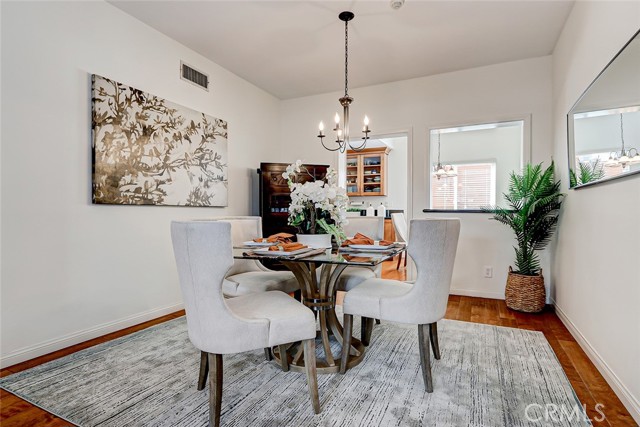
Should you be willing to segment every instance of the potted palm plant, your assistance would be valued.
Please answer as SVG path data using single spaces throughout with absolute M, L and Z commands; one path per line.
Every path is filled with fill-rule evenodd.
M 508 192 L 503 195 L 508 207 L 495 207 L 485 208 L 484 211 L 493 213 L 493 219 L 509 226 L 514 231 L 517 243 L 515 250 L 515 272 L 510 265 L 505 294 L 506 303 L 509 308 L 525 312 L 539 312 L 544 308 L 546 300 L 544 281 L 537 251 L 543 250 L 549 242 L 557 226 L 559 210 L 564 196 L 560 191 L 560 182 L 554 179 L 554 162 L 543 171 L 542 163 L 537 165 L 527 164 L 521 174 L 511 173 Z

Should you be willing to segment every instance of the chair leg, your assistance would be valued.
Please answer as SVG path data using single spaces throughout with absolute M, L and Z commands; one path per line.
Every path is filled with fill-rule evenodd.
M 429 324 L 429 333 L 431 345 L 433 351 L 434 357 L 436 360 L 440 360 L 441 357 L 440 352 L 438 339 L 437 328 L 437 322 L 432 322 L 434 323 Z
M 433 392 L 433 386 L 430 362 L 430 358 L 429 343 L 427 340 L 427 332 L 428 324 L 424 324 L 422 325 L 418 325 L 418 331 L 419 347 L 421 367 L 425 386 L 425 390 L 429 393 Z
M 289 368 L 288 357 L 286 349 L 286 345 L 280 345 L 278 346 L 280 358 L 280 363 L 281 367 L 284 372 L 288 372 Z
M 407 255 L 406 250 L 404 253 L 403 251 L 404 261 L 404 266 L 406 269 L 407 263 Z
M 264 348 L 265 355 L 265 359 L 266 361 L 270 361 L 273 360 L 273 356 L 272 355 L 271 350 L 268 346 L 267 348 Z
M 368 346 L 369 345 L 373 327 L 373 319 L 364 317 L 361 317 L 361 341 L 363 345 Z
M 403 256 L 402 251 L 398 256 L 398 260 L 396 270 L 399 270 L 401 261 Z
M 340 374 L 345 374 L 349 356 L 350 346 L 352 335 L 353 316 L 348 314 L 344 314 L 343 329 L 343 335 L 342 352 L 340 366 Z
M 305 367 L 309 391 L 314 411 L 318 415 L 321 411 L 318 389 L 316 364 L 315 345 L 315 339 L 304 340 L 304 357 Z
M 208 364 L 208 360 L 207 353 L 201 350 L 201 356 L 199 374 L 197 389 L 199 391 L 204 390 L 207 379 L 209 367 Z
M 222 354 L 216 354 L 208 353 L 209 377 L 209 415 L 210 425 L 213 427 L 220 427 L 220 418 L 222 397 L 223 375 Z
M 380 319 L 375 319 L 375 323 L 376 325 L 380 325 L 381 323 Z

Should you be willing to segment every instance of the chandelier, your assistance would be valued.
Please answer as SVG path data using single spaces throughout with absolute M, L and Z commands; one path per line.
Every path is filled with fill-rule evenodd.
M 620 117 L 620 126 L 621 144 L 622 142 L 621 150 L 616 152 L 611 152 L 609 159 L 605 163 L 605 167 L 615 167 L 619 165 L 623 167 L 623 168 L 630 164 L 640 163 L 640 154 L 636 148 L 632 148 L 625 150 L 624 134 L 623 123 L 623 115 L 621 112 Z
M 446 178 L 453 177 L 457 176 L 454 166 L 448 164 L 442 165 L 440 158 L 440 130 L 437 131 L 438 151 L 438 159 L 437 163 L 433 167 L 433 176 L 439 180 L 442 178 Z
M 348 148 L 355 151 L 362 151 L 365 147 L 370 133 L 368 117 L 365 114 L 364 121 L 362 143 L 353 145 L 349 138 L 349 105 L 353 102 L 353 98 L 348 95 L 348 22 L 354 18 L 354 14 L 349 11 L 345 11 L 339 14 L 339 19 L 345 22 L 345 89 L 344 96 L 338 99 L 343 108 L 342 128 L 340 124 L 341 119 L 337 112 L 334 117 L 335 127 L 333 130 L 335 133 L 335 145 L 331 147 L 325 145 L 324 140 L 325 136 L 324 131 L 324 123 L 321 121 L 319 125 L 319 132 L 318 136 L 324 148 L 330 151 L 338 151 L 343 152 Z

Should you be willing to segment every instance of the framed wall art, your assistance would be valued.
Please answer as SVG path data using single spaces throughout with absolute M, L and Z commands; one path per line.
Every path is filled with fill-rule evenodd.
M 140 90 L 94 74 L 92 78 L 93 198 L 95 204 L 192 206 L 227 206 L 228 178 L 227 122 L 168 101 Z

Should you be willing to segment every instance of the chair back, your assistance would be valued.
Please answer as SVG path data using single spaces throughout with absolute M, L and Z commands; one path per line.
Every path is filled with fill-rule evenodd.
M 425 324 L 436 322 L 444 317 L 447 306 L 460 229 L 460 220 L 456 218 L 450 219 L 411 219 L 408 248 L 408 252 L 417 267 L 417 277 L 411 291 L 406 295 L 407 303 L 406 310 L 411 319 L 406 323 Z
M 395 232 L 396 237 L 396 241 L 401 242 L 407 242 L 408 233 L 406 220 L 405 219 L 404 213 L 392 213 L 391 217 Z
M 221 221 L 201 221 L 175 222 L 171 222 L 171 235 L 181 290 L 186 313 L 189 338 L 196 348 L 208 352 L 218 354 L 228 354 L 265 347 L 268 335 L 268 321 L 260 322 L 247 322 L 232 314 L 226 305 L 222 292 L 222 285 L 227 272 L 234 262 L 232 253 L 231 232 L 231 224 Z
M 234 246 L 242 246 L 243 242 L 252 240 L 255 238 L 262 237 L 262 218 L 258 216 L 222 216 L 213 218 L 212 220 L 227 222 L 231 224 L 231 241 Z M 264 269 L 260 268 L 257 260 L 235 260 L 226 277 L 237 274 L 254 271 L 264 271 Z
M 347 237 L 352 237 L 357 233 L 363 234 L 375 240 L 384 240 L 384 217 L 368 217 L 364 216 L 362 217 L 348 217 L 348 224 L 342 227 Z

